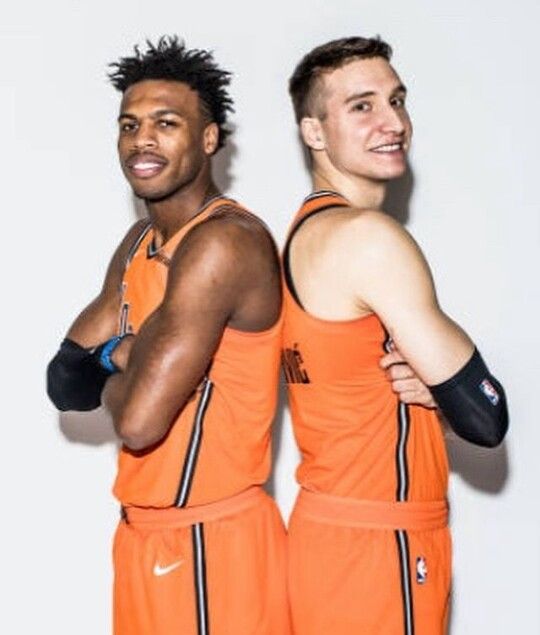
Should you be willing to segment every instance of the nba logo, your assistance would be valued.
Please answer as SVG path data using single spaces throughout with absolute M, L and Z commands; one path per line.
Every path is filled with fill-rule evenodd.
M 419 556 L 416 560 L 416 580 L 418 584 L 425 584 L 427 577 L 427 565 L 424 557 Z
M 480 388 L 483 393 L 493 406 L 497 405 L 499 401 L 499 395 L 491 383 L 485 378 L 480 384 Z

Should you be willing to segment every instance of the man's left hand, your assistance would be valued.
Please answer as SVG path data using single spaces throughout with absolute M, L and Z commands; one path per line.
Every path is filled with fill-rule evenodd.
M 437 405 L 427 387 L 417 376 L 414 371 L 408 364 L 398 351 L 394 350 L 381 358 L 380 362 L 380 366 L 386 371 L 386 375 L 392 386 L 392 390 L 398 395 L 401 402 L 408 404 L 413 404 L 422 406 L 428 408 L 437 408 Z

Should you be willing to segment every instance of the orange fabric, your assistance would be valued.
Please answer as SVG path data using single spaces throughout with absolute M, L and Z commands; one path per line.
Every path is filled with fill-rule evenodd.
M 164 440 L 149 453 L 133 453 L 124 448 L 120 451 L 118 473 L 113 492 L 124 506 L 160 507 L 201 505 L 228 497 L 267 480 L 270 467 L 270 429 L 276 403 L 281 319 L 274 326 L 263 332 L 249 334 L 226 327 L 207 378 L 182 410 Z M 148 249 L 152 246 L 153 232 L 150 228 L 142 237 L 127 265 L 123 280 L 123 302 L 120 330 L 137 332 L 143 322 L 159 305 L 163 298 L 167 277 L 167 264 L 188 231 L 224 206 L 232 206 L 241 214 L 250 214 L 229 198 L 217 197 L 152 256 L 148 258 Z
M 204 505 L 200 505 L 183 508 L 172 507 L 161 508 L 125 507 L 122 510 L 123 517 L 127 524 L 148 530 L 155 530 L 188 526 L 198 523 L 204 523 L 216 520 L 228 515 L 239 513 L 252 506 L 266 496 L 260 487 L 254 486 L 232 497 Z
M 333 502 L 324 499 L 320 506 L 320 516 L 304 514 L 300 507 L 293 512 L 289 526 L 289 586 L 294 635 L 404 635 L 411 632 L 417 635 L 444 635 L 447 631 L 451 566 L 451 543 L 448 528 L 430 529 L 412 529 L 409 524 L 406 533 L 388 529 L 371 529 L 349 521 L 360 518 L 349 508 L 350 499 L 334 498 Z M 408 631 L 402 578 L 406 574 L 410 599 L 412 628 Z M 407 551 L 406 563 L 402 572 L 399 554 L 399 539 L 406 541 Z M 334 523 L 327 522 L 329 514 L 335 515 Z M 410 516 L 413 525 L 418 522 Z M 311 513 L 317 507 L 312 504 Z M 364 517 L 364 509 L 359 516 Z
M 283 359 L 295 436 L 301 452 L 301 462 L 297 472 L 297 480 L 305 489 L 338 496 L 369 500 L 396 500 L 399 477 L 396 458 L 399 436 L 399 416 L 406 417 L 409 422 L 407 437 L 404 444 L 406 448 L 407 489 L 406 500 L 415 501 L 443 500 L 446 496 L 448 477 L 448 465 L 442 430 L 434 411 L 415 406 L 401 408 L 379 363 L 384 351 L 386 332 L 378 317 L 374 314 L 360 319 L 338 322 L 326 321 L 310 315 L 299 306 L 285 282 L 284 298 Z M 337 194 L 315 196 L 304 203 L 293 222 L 291 232 L 305 216 L 323 208 L 348 205 L 347 201 Z
M 285 531 L 275 503 L 257 486 L 227 500 L 185 509 L 127 509 L 127 520 L 120 521 L 115 538 L 114 549 L 115 580 L 114 589 L 114 635 L 170 635 L 174 633 L 185 635 L 287 635 L 291 634 L 286 589 Z
M 448 506 L 446 501 L 418 502 L 401 502 L 367 501 L 338 497 L 301 490 L 297 499 L 294 510 L 294 515 L 314 521 L 352 527 L 361 527 L 367 529 L 394 529 L 426 531 L 444 528 L 448 525 Z
M 446 630 L 451 561 L 446 502 L 448 466 L 442 430 L 434 411 L 400 403 L 378 362 L 390 345 L 384 326 L 376 315 L 347 321 L 330 321 L 316 318 L 304 310 L 294 296 L 294 282 L 288 269 L 288 246 L 302 220 L 325 209 L 350 206 L 344 198 L 334 193 L 315 193 L 307 198 L 293 221 L 284 253 L 284 290 L 283 365 L 287 383 L 292 422 L 301 457 L 296 478 L 303 488 L 289 524 L 289 583 L 294 635 L 442 635 Z

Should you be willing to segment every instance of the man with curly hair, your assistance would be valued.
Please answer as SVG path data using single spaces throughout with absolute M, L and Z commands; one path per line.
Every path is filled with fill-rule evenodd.
M 122 169 L 135 194 L 145 201 L 149 216 L 131 227 L 111 260 L 101 292 L 76 319 L 48 369 L 48 393 L 60 410 L 91 410 L 102 403 L 109 409 L 121 446 L 114 492 L 123 509 L 114 542 L 114 632 L 118 635 L 272 635 L 289 633 L 285 578 L 284 527 L 275 503 L 260 489 L 270 470 L 270 428 L 276 401 L 281 319 L 281 297 L 279 265 L 273 240 L 261 220 L 221 194 L 212 180 L 211 160 L 230 134 L 225 124 L 233 103 L 227 91 L 231 75 L 219 68 L 208 51 L 187 49 L 176 37 L 165 37 L 112 65 L 111 82 L 122 94 L 119 118 L 118 150 Z

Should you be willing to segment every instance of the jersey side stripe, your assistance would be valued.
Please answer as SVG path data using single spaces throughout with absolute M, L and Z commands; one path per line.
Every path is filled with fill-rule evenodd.
M 208 605 L 206 575 L 206 567 L 204 537 L 204 528 L 202 523 L 198 523 L 192 526 L 192 532 L 194 571 L 195 591 L 197 611 L 198 635 L 210 635 L 208 616 Z
M 406 452 L 410 426 L 409 409 L 407 404 L 399 402 L 397 415 L 398 421 L 399 436 L 396 451 L 396 459 L 398 480 L 397 491 L 397 500 L 403 502 L 407 500 L 408 496 L 409 481 L 408 466 Z
M 184 507 L 187 502 L 192 482 L 202 438 L 204 418 L 212 394 L 213 384 L 210 379 L 204 378 L 203 387 L 197 408 L 191 436 L 187 451 L 183 469 L 176 501 L 176 506 Z
M 408 499 L 409 481 L 407 458 L 407 444 L 410 427 L 409 406 L 398 400 L 396 412 L 398 432 L 398 438 L 396 446 L 396 476 L 397 484 L 396 499 L 400 502 L 404 502 Z M 414 635 L 414 616 L 410 574 L 410 562 L 407 532 L 402 529 L 395 532 L 397 542 L 398 556 L 400 567 L 401 586 L 403 605 L 404 629 L 404 635 Z M 388 353 L 392 351 L 392 339 L 387 331 L 386 338 L 383 344 L 384 351 Z
M 410 572 L 410 564 L 408 540 L 406 531 L 398 530 L 395 532 L 399 554 L 401 583 L 404 617 L 404 635 L 414 635 L 414 621 L 412 595 Z

